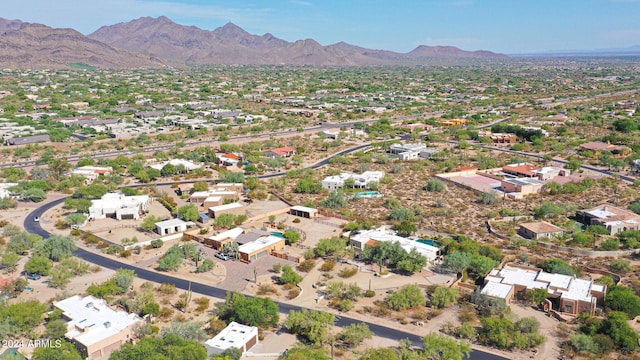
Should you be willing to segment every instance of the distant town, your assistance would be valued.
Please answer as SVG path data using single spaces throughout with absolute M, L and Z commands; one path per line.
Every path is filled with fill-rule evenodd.
M 640 79 L 635 58 L 556 58 L 514 59 L 455 66 L 401 66 L 355 67 L 214 65 L 182 69 L 108 70 L 77 64 L 70 70 L 0 70 L 0 262 L 2 359 L 362 359 L 631 359 L 639 357 L 640 285 L 638 251 L 640 243 Z

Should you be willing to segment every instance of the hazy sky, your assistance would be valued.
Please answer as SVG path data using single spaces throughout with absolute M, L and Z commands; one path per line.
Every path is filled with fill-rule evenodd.
M 551 50 L 617 48 L 640 45 L 640 0 L 363 0 L 99 0 L 3 0 L 0 9 L 0 17 L 40 23 L 54 27 L 71 27 L 85 34 L 91 33 L 102 26 L 128 21 L 145 16 L 159 17 L 163 15 L 182 25 L 193 25 L 210 31 L 231 21 L 252 34 L 261 35 L 268 32 L 288 41 L 312 38 L 325 46 L 341 41 L 369 48 L 407 52 L 419 45 L 453 45 L 469 51 L 481 49 L 512 54 Z

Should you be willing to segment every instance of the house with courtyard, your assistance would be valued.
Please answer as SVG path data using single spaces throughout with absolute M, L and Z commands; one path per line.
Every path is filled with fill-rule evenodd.
M 359 188 L 364 189 L 368 188 L 371 183 L 375 182 L 379 182 L 384 177 L 385 173 L 384 171 L 366 171 L 361 174 L 342 173 L 338 175 L 330 176 L 326 177 L 322 182 L 322 188 L 330 190 L 335 190 L 339 189 L 343 187 L 347 179 L 354 179 L 354 188 Z
M 265 156 L 273 158 L 282 158 L 294 156 L 296 154 L 296 150 L 294 148 L 290 147 L 279 147 L 281 148 L 277 148 L 266 150 L 264 151 L 265 155 Z
M 426 257 L 429 262 L 434 262 L 441 254 L 440 249 L 436 247 L 414 240 L 399 236 L 395 232 L 384 227 L 379 227 L 381 228 L 370 230 L 361 230 L 354 234 L 350 234 L 349 243 L 357 252 L 361 252 L 365 247 L 366 245 L 373 246 L 380 242 L 398 242 L 403 249 L 408 252 L 415 249 L 420 254 Z
M 66 299 L 54 302 L 53 306 L 63 312 L 63 318 L 66 322 L 67 330 L 65 337 L 77 347 L 84 357 L 90 360 L 108 359 L 111 352 L 118 349 L 124 344 L 131 341 L 133 337 L 133 328 L 143 320 L 135 313 L 131 314 L 120 310 L 116 310 L 110 307 L 105 300 L 90 296 L 83 297 L 79 295 L 75 295 Z
M 205 344 L 209 356 L 222 353 L 231 348 L 238 348 L 243 354 L 258 343 L 258 327 L 243 325 L 236 322 L 231 322 L 228 326 L 221 331 L 214 337 L 206 341 Z
M 564 230 L 561 228 L 545 221 L 541 221 L 537 222 L 533 222 L 525 223 L 520 224 L 518 234 L 525 238 L 530 239 L 535 239 L 535 240 L 543 238 L 556 238 L 561 236 L 564 234 Z
M 197 164 L 191 161 L 183 159 L 173 159 L 149 165 L 149 167 L 157 170 L 161 170 L 168 164 L 175 166 L 173 167 L 184 169 L 184 171 L 189 172 L 198 169 L 202 168 L 202 164 Z
M 129 219 L 138 220 L 142 214 L 146 213 L 148 210 L 152 200 L 148 195 L 126 196 L 120 193 L 106 193 L 101 199 L 91 200 L 92 204 L 89 209 L 89 219 L 98 219 L 113 218 L 118 220 Z
M 586 225 L 600 225 L 604 227 L 609 231 L 610 235 L 614 235 L 627 230 L 640 230 L 640 215 L 635 213 L 632 211 L 620 208 L 607 204 L 603 204 L 596 207 L 577 211 L 576 216 L 579 220 Z
M 239 246 L 238 251 L 240 255 L 240 259 L 247 262 L 250 262 L 271 254 L 284 248 L 285 244 L 285 238 L 273 235 L 261 236 L 257 239 Z
M 597 284 L 590 280 L 581 279 L 568 275 L 548 273 L 538 268 L 507 263 L 500 269 L 493 269 L 485 278 L 485 284 L 480 293 L 490 297 L 504 300 L 508 304 L 514 299 L 526 299 L 527 291 L 534 289 L 545 289 L 548 293 L 548 298 L 543 304 L 545 311 L 553 310 L 572 315 L 577 315 L 584 312 L 594 315 L 597 307 L 603 307 L 606 293 L 606 285 Z
M 74 175 L 80 175 L 85 177 L 85 184 L 89 185 L 95 181 L 99 176 L 109 176 L 113 172 L 113 168 L 109 166 L 82 166 L 74 168 L 71 172 Z
M 532 178 L 536 176 L 536 171 L 540 169 L 540 167 L 527 163 L 516 163 L 512 164 L 508 164 L 502 168 L 502 172 L 506 174 L 512 175 L 516 177 L 523 177 Z

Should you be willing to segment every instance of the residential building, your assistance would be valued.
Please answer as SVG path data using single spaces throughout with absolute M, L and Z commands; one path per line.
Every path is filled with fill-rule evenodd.
M 85 182 L 87 185 L 93 183 L 100 175 L 105 176 L 109 176 L 113 172 L 113 168 L 109 166 L 104 167 L 96 166 L 80 166 L 82 167 L 77 167 L 73 169 L 71 173 L 75 175 L 80 175 L 85 177 Z
M 273 158 L 281 158 L 288 157 L 292 156 L 296 154 L 296 150 L 294 148 L 290 147 L 279 147 L 281 148 L 277 148 L 268 150 L 264 150 L 265 156 Z
M 258 327 L 243 325 L 236 322 L 231 322 L 230 324 L 214 337 L 206 341 L 205 344 L 209 356 L 222 353 L 231 348 L 238 348 L 243 354 L 258 343 Z
M 246 229 L 241 227 L 238 227 L 207 237 L 202 240 L 205 245 L 211 246 L 215 249 L 220 250 L 224 247 L 225 244 L 230 243 L 234 241 L 242 234 L 243 234 Z
M 126 219 L 139 219 L 141 215 L 147 211 L 151 203 L 151 199 L 148 195 L 128 196 L 117 193 L 108 193 L 98 200 L 91 200 L 92 204 L 89 210 L 89 219 L 103 219 L 109 217 L 119 220 Z
M 513 144 L 517 143 L 518 139 L 516 135 L 515 134 L 505 133 L 494 133 L 489 136 L 493 143 L 496 144 Z
M 546 289 L 548 293 L 548 300 L 543 304 L 546 311 L 554 310 L 574 315 L 586 312 L 593 315 L 597 306 L 604 306 L 604 300 L 606 293 L 606 285 L 595 284 L 592 280 L 579 279 L 574 276 L 560 274 L 548 273 L 538 268 L 517 265 L 508 263 L 501 269 L 493 269 L 485 278 L 485 285 L 480 292 L 490 297 L 503 299 L 508 304 L 513 299 L 525 299 L 528 291 L 534 289 Z
M 537 222 L 533 222 L 525 223 L 520 224 L 520 227 L 518 233 L 523 237 L 529 239 L 552 238 L 556 238 L 564 234 L 564 230 L 561 228 L 545 221 L 541 221 Z
M 155 223 L 157 231 L 161 236 L 174 234 L 183 232 L 187 230 L 187 224 L 184 220 L 175 218 L 177 219 L 171 219 Z
M 0 183 L 0 199 L 12 197 L 12 193 L 9 189 L 13 187 L 19 185 L 16 183 Z
M 355 182 L 354 187 L 359 188 L 368 188 L 369 184 L 373 182 L 379 182 L 384 176 L 386 172 L 380 171 L 365 171 L 360 175 L 348 173 L 341 173 L 340 175 L 330 176 L 326 177 L 322 182 L 322 187 L 331 190 L 335 190 L 343 187 L 345 180 L 350 179 L 354 179 Z
M 292 206 L 290 209 L 289 213 L 292 215 L 300 217 L 309 218 L 314 218 L 318 216 L 318 209 L 302 206 Z
M 515 196 L 514 192 L 519 197 L 531 194 L 535 194 L 541 192 L 543 188 L 546 183 L 537 179 L 525 177 L 526 178 L 504 179 L 501 182 L 501 188 L 505 193 L 509 193 Z
M 593 208 L 577 211 L 576 216 L 579 219 L 586 225 L 600 225 L 606 228 L 609 232 L 612 235 L 629 230 L 640 230 L 640 215 L 628 210 L 609 205 L 610 204 L 604 204 Z
M 238 162 L 242 161 L 242 157 L 236 154 L 232 153 L 224 153 L 222 154 L 218 154 L 217 156 L 219 165 L 229 167 L 227 166 L 232 166 L 237 164 Z
M 502 170 L 503 173 L 513 175 L 517 177 L 526 177 L 531 178 L 536 176 L 536 172 L 541 168 L 529 163 L 513 163 L 515 164 L 510 164 L 503 167 Z
M 552 167 L 544 167 L 540 169 L 534 171 L 535 173 L 535 177 L 543 181 L 547 181 L 559 176 L 570 176 L 571 172 L 569 169 L 562 168 L 558 167 Z
M 235 202 L 236 203 L 231 203 L 212 207 L 208 208 L 208 213 L 211 218 L 216 218 L 223 214 L 242 215 L 246 214 L 246 207 L 239 203 Z
M 409 253 L 413 248 L 419 253 L 427 258 L 428 261 L 432 262 L 436 260 L 440 254 L 440 249 L 436 247 L 396 235 L 396 233 L 381 226 L 380 228 L 372 230 L 363 230 L 359 231 L 355 234 L 350 236 L 350 245 L 354 247 L 357 251 L 361 251 L 364 249 L 365 245 L 374 246 L 379 242 L 398 242 L 403 249 Z
M 188 172 L 193 171 L 193 170 L 202 168 L 202 164 L 196 164 L 190 161 L 183 159 L 171 159 L 171 160 L 149 165 L 149 167 L 154 169 L 161 170 L 165 165 L 170 164 L 176 167 L 180 167 L 184 168 Z
M 255 260 L 268 255 L 275 251 L 281 250 L 285 245 L 285 238 L 272 235 L 268 235 L 260 238 L 254 241 L 241 245 L 238 249 L 241 259 L 248 262 Z
M 616 153 L 623 153 L 627 149 L 623 146 L 614 145 L 609 143 L 595 141 L 591 142 L 584 143 L 579 146 L 581 150 L 586 151 L 584 150 L 592 151 L 598 153 L 607 152 Z
M 406 144 L 392 144 L 389 149 L 389 153 L 397 155 L 399 159 L 404 161 L 409 160 L 416 159 L 420 156 L 420 152 L 428 148 L 424 143 L 408 143 Z
M 115 310 L 107 305 L 106 301 L 92 296 L 83 297 L 78 294 L 69 298 L 52 303 L 55 307 L 63 312 L 63 319 L 67 321 L 67 331 L 64 336 L 75 345 L 85 358 L 92 360 L 108 359 L 110 353 L 118 349 L 125 343 L 131 340 L 134 325 L 139 323 L 143 320 L 136 314 L 129 314 L 123 311 Z
M 29 136 L 12 138 L 6 139 L 6 144 L 9 145 L 21 145 L 34 144 L 44 142 L 50 142 L 51 140 L 49 136 L 50 135 L 37 135 L 35 136 Z

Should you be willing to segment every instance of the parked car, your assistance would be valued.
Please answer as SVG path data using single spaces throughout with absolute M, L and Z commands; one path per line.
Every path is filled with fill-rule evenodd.
M 31 280 L 39 280 L 41 277 L 41 275 L 37 273 L 31 273 L 27 272 L 26 275 L 27 278 Z
M 226 261 L 231 259 L 232 258 L 228 255 L 224 253 L 218 253 L 214 256 L 222 260 Z
M 35 216 L 33 220 L 36 222 L 39 222 L 40 218 L 37 216 Z

